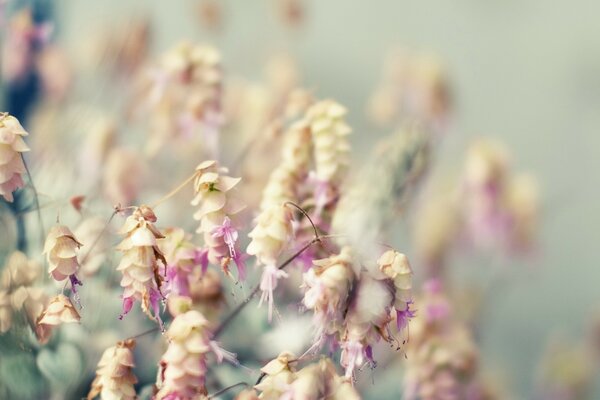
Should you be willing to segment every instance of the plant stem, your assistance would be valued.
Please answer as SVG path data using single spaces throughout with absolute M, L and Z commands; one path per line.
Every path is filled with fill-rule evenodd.
M 260 289 L 260 284 L 257 284 L 246 298 L 231 312 L 219 326 L 215 331 L 213 337 L 216 339 L 222 334 L 224 330 L 246 306 L 258 292 Z M 322 237 L 317 236 L 307 243 L 300 249 L 278 267 L 279 270 L 283 270 L 285 268 L 295 259 L 299 256 L 310 247 L 314 244 L 321 241 Z
M 169 193 L 158 200 L 151 205 L 150 208 L 153 209 L 176 194 L 177 193 L 182 189 L 198 175 L 198 171 L 193 171 L 195 172 L 184 181 L 170 192 Z

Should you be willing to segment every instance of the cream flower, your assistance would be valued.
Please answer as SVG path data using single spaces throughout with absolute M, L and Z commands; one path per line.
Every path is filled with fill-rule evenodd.
M 192 201 L 192 205 L 200 205 L 200 209 L 194 214 L 194 219 L 201 221 L 197 232 L 203 234 L 204 240 L 208 248 L 208 260 L 213 264 L 221 265 L 226 271 L 230 260 L 234 260 L 238 270 L 238 279 L 245 280 L 245 266 L 242 255 L 237 246 L 238 235 L 236 221 L 238 214 L 246 207 L 236 196 L 236 187 L 242 178 L 234 178 L 226 175 L 227 168 L 219 168 L 216 161 L 205 161 L 196 168 L 198 173 L 194 182 L 195 197 Z
M 16 118 L 6 113 L 0 113 L 0 196 L 4 197 L 6 201 L 13 202 L 13 192 L 17 189 L 24 186 L 22 176 L 26 171 L 21 153 L 29 151 L 28 147 L 22 138 L 28 134 Z
M 260 399 L 267 400 L 278 400 L 287 392 L 291 389 L 290 385 L 294 379 L 295 368 L 289 363 L 296 358 L 292 353 L 286 352 L 282 352 L 278 357 L 265 365 L 261 370 L 264 375 L 264 377 L 259 384 L 255 385 L 254 388 L 262 392 L 259 396 Z
M 76 310 L 69 298 L 62 294 L 59 294 L 51 299 L 48 305 L 37 319 L 36 326 L 36 334 L 40 343 L 43 344 L 47 343 L 51 335 L 53 327 L 66 323 L 79 323 L 80 319 L 80 315 Z
M 304 274 L 302 287 L 306 289 L 302 303 L 309 309 L 314 310 L 314 324 L 317 331 L 317 343 L 321 342 L 325 335 L 331 335 L 337 332 L 343 319 L 343 314 L 355 277 L 352 266 L 351 250 L 347 246 L 342 248 L 339 254 L 323 259 L 313 261 L 314 267 Z
M 324 100 L 313 105 L 306 111 L 306 118 L 309 122 L 314 144 L 315 174 L 317 188 L 315 192 L 316 196 L 317 210 L 321 209 L 338 196 L 339 187 L 348 169 L 350 153 L 350 145 L 347 137 L 351 130 L 344 120 L 347 111 L 343 106 L 331 100 Z
M 205 384 L 205 377 L 207 370 L 207 359 L 208 353 L 213 352 L 220 363 L 224 357 L 230 358 L 234 356 L 220 349 L 216 343 L 211 341 L 212 334 L 208 328 L 208 322 L 200 312 L 193 310 L 176 316 L 165 335 L 169 340 L 169 345 L 160 362 L 159 377 L 157 385 L 159 389 L 156 395 L 156 400 L 179 398 L 185 399 L 192 398 L 201 398 L 207 394 Z
M 43 308 L 46 300 L 46 296 L 41 288 L 37 288 L 32 286 L 41 274 L 42 268 L 36 261 L 28 259 L 23 253 L 16 251 L 9 256 L 6 264 L 2 270 L 0 292 L 0 333 L 4 333 L 10 329 L 12 325 L 14 312 L 19 312 L 24 309 L 29 321 L 33 325 Z
M 113 148 L 108 154 L 104 165 L 103 178 L 103 190 L 107 198 L 114 204 L 125 206 L 132 204 L 139 192 L 142 185 L 142 179 L 144 171 L 144 165 L 140 156 L 134 151 L 123 148 Z
M 221 108 L 223 75 L 221 65 L 221 57 L 218 51 L 212 47 L 195 45 L 188 43 L 180 43 L 165 54 L 157 65 L 147 73 L 146 81 L 147 85 L 146 105 L 150 107 L 153 135 L 148 143 L 147 152 L 152 156 L 173 136 L 173 132 L 188 139 L 194 137 L 197 131 L 201 132 L 209 154 L 216 156 L 218 148 L 218 132 L 224 121 Z
M 70 279 L 72 289 L 75 294 L 77 293 L 76 286 L 81 284 L 76 275 L 80 267 L 77 255 L 79 249 L 82 245 L 75 237 L 68 227 L 61 225 L 54 225 L 51 229 L 47 236 L 44 246 L 43 252 L 46 256 L 49 267 L 48 271 L 55 280 L 60 282 L 68 278 Z
M 290 209 L 284 205 L 274 205 L 260 213 L 257 218 L 255 227 L 249 234 L 251 241 L 246 250 L 249 255 L 254 255 L 260 264 L 264 265 L 260 286 L 262 293 L 259 305 L 266 300 L 268 304 L 268 314 L 269 322 L 272 318 L 273 308 L 273 292 L 277 285 L 278 279 L 287 276 L 287 273 L 277 268 L 276 261 L 287 245 L 292 235 L 292 214 Z
M 132 400 L 136 398 L 136 394 L 134 386 L 138 381 L 133 372 L 134 363 L 133 350 L 135 346 L 135 341 L 131 339 L 119 342 L 114 346 L 110 347 L 104 351 L 98 364 L 96 375 L 89 393 L 86 399 L 91 400 L 95 398 L 99 395 L 102 400 Z
M 393 305 L 396 311 L 396 320 L 398 331 L 407 326 L 409 319 L 413 316 L 413 312 L 410 310 L 410 306 L 413 302 L 412 293 L 412 270 L 407 257 L 403 254 L 393 250 L 387 250 L 378 260 L 379 270 L 393 281 L 395 289 Z
M 157 219 L 153 211 L 148 206 L 140 206 L 128 217 L 120 233 L 125 234 L 125 238 L 116 248 L 124 254 L 117 269 L 123 274 L 120 284 L 124 289 L 123 296 L 123 314 L 119 317 L 121 318 L 130 311 L 135 301 L 140 301 L 142 309 L 149 317 L 156 320 L 162 326 L 159 309 L 159 301 L 162 297 L 161 290 L 162 277 L 159 270 L 161 262 L 164 269 L 166 261 L 157 244 L 157 240 L 164 237 L 153 224 Z

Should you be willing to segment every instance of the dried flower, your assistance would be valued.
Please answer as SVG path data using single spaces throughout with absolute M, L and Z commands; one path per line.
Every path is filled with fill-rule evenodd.
M 307 309 L 314 310 L 314 325 L 316 329 L 316 343 L 321 343 L 326 336 L 336 334 L 343 323 L 344 312 L 347 308 L 347 301 L 355 279 L 352 264 L 351 251 L 349 247 L 343 247 L 338 255 L 333 255 L 327 258 L 313 261 L 314 267 L 304 273 L 302 286 L 305 290 L 303 302 Z
M 277 358 L 271 361 L 261 368 L 261 372 L 265 375 L 261 382 L 253 387 L 262 392 L 259 398 L 263 400 L 277 400 L 283 397 L 291 388 L 290 384 L 294 379 L 295 368 L 289 363 L 296 358 L 292 353 L 286 352 L 282 352 Z
M 226 175 L 227 168 L 219 168 L 216 161 L 205 161 L 196 168 L 198 173 L 194 182 L 194 187 L 196 195 L 192 201 L 192 205 L 200 205 L 200 209 L 194 214 L 194 218 L 200 221 L 200 226 L 196 232 L 202 233 L 208 249 L 208 259 L 211 263 L 219 265 L 226 271 L 230 260 L 235 260 L 238 272 L 238 279 L 245 280 L 245 266 L 243 255 L 239 250 L 237 244 L 238 235 L 237 228 L 234 222 L 237 216 L 246 206 L 236 198 L 235 186 L 240 182 L 241 178 L 234 178 Z
M 156 320 L 162 328 L 162 322 L 159 309 L 159 301 L 163 296 L 161 292 L 161 285 L 163 278 L 159 270 L 159 262 L 166 267 L 166 261 L 156 241 L 164 237 L 153 224 L 157 219 L 153 211 L 147 206 L 135 207 L 133 213 L 127 219 L 120 233 L 125 234 L 125 238 L 116 248 L 124 253 L 117 270 L 121 271 L 123 275 L 120 284 L 124 288 L 123 299 L 123 312 L 120 317 L 121 318 L 130 311 L 135 301 L 140 301 L 142 309 L 149 317 Z
M 209 46 L 199 46 L 188 43 L 180 43 L 165 54 L 158 65 L 146 73 L 147 93 L 145 93 L 147 106 L 151 107 L 151 121 L 154 127 L 153 135 L 148 143 L 147 151 L 150 155 L 154 155 L 174 133 L 189 139 L 200 130 L 209 154 L 213 157 L 217 157 L 219 129 L 224 122 L 221 109 L 222 85 L 221 56 L 217 50 Z
M 104 193 L 113 204 L 119 204 L 123 206 L 127 206 L 133 203 L 139 192 L 142 182 L 142 175 L 144 170 L 144 166 L 138 154 L 134 151 L 123 148 L 114 148 L 108 154 L 104 167 L 103 183 L 104 187 Z
M 278 279 L 288 276 L 286 272 L 277 268 L 276 263 L 277 259 L 284 249 L 291 237 L 292 233 L 292 214 L 289 208 L 284 205 L 274 205 L 260 213 L 256 220 L 256 226 L 249 234 L 251 241 L 246 250 L 249 255 L 255 255 L 259 263 L 264 266 L 260 284 L 260 289 L 262 293 L 259 304 L 260 305 L 266 300 L 268 305 L 268 316 L 270 322 L 272 318 L 273 308 L 273 292 L 277 286 Z
M 408 324 L 409 319 L 414 316 L 414 312 L 409 309 L 413 302 L 412 293 L 412 271 L 408 259 L 405 255 L 393 250 L 388 250 L 379 258 L 378 263 L 380 271 L 393 280 L 395 291 L 394 307 L 396 311 L 396 324 L 399 331 L 405 328 Z
M 206 271 L 208 260 L 204 255 L 204 252 L 189 242 L 189 238 L 183 230 L 179 228 L 168 228 L 164 230 L 164 237 L 158 241 L 158 245 L 165 257 L 166 263 L 166 284 L 165 293 L 176 295 L 190 296 L 190 280 L 196 268 L 201 267 L 202 273 Z
M 234 359 L 234 355 L 220 349 L 216 342 L 211 341 L 211 333 L 208 327 L 208 322 L 200 312 L 193 310 L 176 316 L 166 333 L 166 335 L 170 342 L 167 350 L 161 359 L 160 364 L 157 400 L 199 398 L 207 394 L 205 384 L 205 376 L 207 369 L 207 359 L 208 353 L 213 352 L 220 363 L 224 358 Z
M 85 276 L 92 276 L 96 274 L 106 259 L 108 246 L 107 241 L 102 234 L 106 225 L 105 221 L 101 218 L 96 216 L 83 219 L 74 231 L 75 237 L 81 239 L 82 243 L 88 243 L 87 251 L 79 252 L 78 256 L 78 260 L 80 264 L 80 271 Z
M 477 370 L 478 354 L 470 334 L 466 328 L 455 318 L 451 314 L 449 303 L 443 293 L 440 281 L 430 281 L 425 285 L 423 297 L 419 301 L 420 311 L 411 325 L 411 339 L 407 347 L 407 369 L 405 377 L 405 388 L 404 397 L 408 399 L 427 399 L 434 400 L 471 398 L 467 396 L 477 382 Z
M 79 323 L 80 319 L 80 316 L 73 305 L 70 299 L 63 294 L 59 294 L 51 299 L 48 305 L 37 319 L 36 324 L 36 334 L 40 343 L 43 344 L 47 343 L 51 335 L 53 327 L 66 323 Z
M 306 111 L 306 117 L 310 125 L 314 146 L 315 170 L 315 198 L 317 214 L 330 202 L 335 200 L 339 195 L 339 187 L 348 169 L 350 153 L 350 145 L 347 137 L 351 130 L 344 120 L 347 111 L 343 106 L 331 100 L 324 100 L 313 105 Z
M 46 256 L 49 267 L 48 271 L 55 280 L 60 282 L 69 278 L 72 290 L 76 296 L 77 292 L 76 286 L 81 284 L 76 275 L 80 267 L 77 255 L 79 249 L 82 245 L 75 237 L 68 227 L 61 225 L 54 225 L 51 229 L 47 236 L 44 246 L 43 252 Z
M 24 186 L 22 175 L 26 170 L 21 153 L 29 151 L 28 147 L 22 138 L 28 134 L 16 118 L 6 113 L 0 113 L 0 195 L 4 197 L 6 201 L 13 202 L 13 192 L 17 189 Z
M 102 400 L 132 400 L 136 398 L 136 394 L 134 386 L 137 382 L 137 379 L 133 373 L 134 362 L 133 351 L 135 344 L 134 340 L 130 339 L 125 341 L 121 341 L 105 350 L 101 357 L 91 389 L 87 397 L 88 400 L 92 400 L 99 395 Z

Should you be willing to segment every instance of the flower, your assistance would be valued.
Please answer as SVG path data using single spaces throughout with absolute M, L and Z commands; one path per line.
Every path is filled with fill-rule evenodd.
M 133 203 L 139 192 L 142 184 L 142 179 L 144 171 L 144 165 L 141 158 L 135 151 L 124 148 L 118 147 L 112 149 L 108 154 L 104 165 L 103 178 L 103 189 L 106 196 L 113 204 L 119 204 L 123 206 L 127 206 Z
M 80 319 L 80 316 L 73 305 L 70 299 L 62 294 L 60 294 L 50 299 L 48 306 L 43 311 L 36 321 L 36 335 L 40 343 L 43 344 L 47 343 L 50 337 L 53 327 L 66 323 L 79 323 Z
M 159 270 L 159 262 L 165 267 L 167 263 L 156 241 L 164 237 L 153 224 L 157 219 L 153 211 L 147 206 L 143 205 L 135 208 L 133 213 L 128 217 L 120 233 L 125 234 L 125 238 L 116 248 L 124 254 L 117 269 L 123 274 L 120 284 L 124 289 L 123 296 L 123 312 L 119 318 L 122 319 L 131 309 L 135 301 L 140 301 L 142 309 L 149 317 L 156 320 L 162 328 L 158 301 L 162 298 L 161 288 L 163 277 Z
M 150 119 L 153 130 L 146 150 L 152 157 L 173 136 L 180 136 L 190 140 L 198 130 L 202 134 L 208 153 L 216 157 L 218 149 L 218 133 L 224 121 L 221 109 L 223 75 L 221 65 L 221 56 L 215 48 L 183 42 L 170 49 L 154 67 L 145 72 L 144 104 L 146 108 L 150 108 Z
M 47 236 L 44 246 L 43 252 L 46 256 L 49 267 L 48 271 L 55 280 L 59 282 L 69 278 L 71 282 L 71 287 L 73 292 L 77 297 L 77 291 L 76 286 L 82 284 L 75 275 L 79 271 L 80 265 L 77 256 L 78 250 L 82 245 L 75 237 L 69 228 L 63 225 L 54 225 L 51 229 Z
M 121 341 L 105 350 L 101 357 L 91 389 L 87 397 L 88 400 L 92 400 L 99 395 L 101 399 L 106 400 L 120 399 L 121 400 L 132 400 L 136 398 L 136 394 L 134 386 L 137 382 L 137 379 L 133 373 L 134 364 L 133 351 L 136 342 L 132 339 Z
M 395 288 L 394 305 L 396 312 L 396 322 L 398 331 L 400 331 L 408 325 L 408 320 L 415 316 L 414 311 L 410 310 L 410 305 L 413 304 L 412 293 L 412 271 L 407 257 L 403 254 L 393 250 L 388 250 L 378 259 L 379 270 L 392 280 Z
M 266 300 L 268 304 L 268 308 L 269 322 L 272 318 L 273 306 L 273 292 L 277 285 L 277 279 L 288 276 L 285 272 L 277 269 L 276 264 L 277 259 L 284 249 L 288 242 L 292 234 L 292 229 L 291 225 L 292 215 L 290 209 L 284 205 L 274 205 L 260 213 L 256 221 L 257 223 L 255 227 L 249 234 L 251 241 L 246 250 L 249 255 L 255 255 L 259 263 L 264 265 L 260 286 L 263 293 L 259 305 Z
M 330 202 L 338 197 L 339 186 L 344 178 L 349 165 L 350 145 L 347 137 L 351 130 L 344 120 L 347 111 L 343 106 L 331 100 L 324 100 L 313 105 L 306 111 L 306 119 L 310 125 L 314 146 L 316 194 L 316 201 L 317 214 Z
M 296 358 L 292 353 L 286 352 L 282 352 L 276 358 L 265 365 L 260 371 L 265 375 L 261 382 L 255 385 L 254 388 L 262 392 L 259 398 L 263 400 L 279 400 L 284 394 L 290 390 L 290 385 L 294 378 L 295 369 L 289 363 Z
M 157 243 L 166 260 L 166 277 L 165 294 L 170 294 L 188 296 L 190 295 L 190 279 L 195 270 L 200 266 L 203 273 L 206 271 L 208 260 L 204 260 L 202 256 L 202 250 L 193 245 L 189 240 L 188 236 L 181 228 L 168 228 L 164 230 L 164 238 L 158 240 Z
M 316 329 L 316 342 L 321 344 L 325 335 L 336 334 L 343 319 L 343 313 L 346 308 L 349 294 L 356 278 L 352 268 L 352 260 L 351 249 L 346 246 L 341 249 L 339 254 L 323 259 L 313 261 L 314 267 L 303 275 L 303 283 L 301 287 L 305 289 L 303 304 L 309 309 L 314 311 L 314 325 Z
M 243 255 L 237 248 L 238 233 L 234 220 L 245 207 L 243 203 L 237 199 L 235 188 L 242 178 L 234 178 L 226 175 L 227 168 L 219 168 L 216 161 L 205 161 L 196 168 L 198 174 L 195 179 L 194 184 L 195 197 L 192 201 L 192 205 L 200 205 L 200 209 L 194 214 L 194 219 L 199 220 L 200 224 L 197 232 L 202 233 L 208 249 L 208 259 L 211 263 L 220 265 L 226 270 L 231 259 L 235 261 L 238 272 L 238 279 L 245 280 L 245 264 Z
M 429 399 L 433 400 L 450 398 L 457 399 L 470 398 L 472 391 L 478 382 L 477 372 L 478 354 L 471 335 L 462 322 L 452 315 L 449 303 L 439 280 L 427 281 L 424 287 L 423 295 L 419 300 L 420 308 L 424 311 L 415 317 L 411 324 L 411 339 L 407 346 L 406 351 L 407 356 L 406 367 L 404 398 L 409 400 L 418 399 Z
M 22 157 L 22 153 L 30 150 L 22 138 L 28 134 L 16 118 L 6 113 L 0 113 L 0 196 L 3 196 L 6 201 L 13 202 L 13 191 L 24 186 L 22 175 L 26 170 Z
M 234 355 L 220 349 L 216 342 L 211 341 L 211 333 L 208 327 L 208 322 L 200 312 L 192 310 L 176 316 L 165 335 L 169 340 L 169 347 L 162 357 L 159 366 L 158 392 L 155 397 L 157 400 L 176 399 L 201 398 L 207 394 L 205 383 L 205 377 L 207 369 L 207 357 L 210 352 L 214 353 L 219 363 L 223 358 L 234 359 Z

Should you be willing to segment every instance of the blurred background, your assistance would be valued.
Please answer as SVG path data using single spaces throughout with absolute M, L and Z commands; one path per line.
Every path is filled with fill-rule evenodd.
M 225 76 L 250 81 L 269 79 L 267 64 L 275 55 L 291 60 L 303 86 L 320 98 L 332 98 L 348 107 L 348 123 L 352 128 L 353 168 L 360 169 L 378 140 L 393 132 L 398 126 L 373 118 L 371 99 L 383 76 L 386 62 L 396 52 L 427 57 L 442 69 L 449 110 L 435 141 L 435 163 L 407 212 L 395 223 L 390 243 L 413 259 L 413 268 L 419 275 L 412 232 L 419 221 L 413 214 L 430 187 L 460 173 L 469 143 L 482 136 L 504 143 L 512 169 L 533 174 L 539 191 L 539 220 L 533 250 L 516 256 L 459 253 L 451 262 L 453 280 L 464 286 L 490 285 L 478 338 L 483 367 L 507 386 L 512 399 L 532 399 L 550 346 L 575 350 L 593 336 L 600 342 L 600 331 L 596 325 L 600 311 L 598 260 L 595 244 L 600 218 L 600 134 L 600 4 L 592 0 L 562 1 L 527 0 L 521 1 L 405 1 L 377 0 L 366 2 L 331 0 L 192 1 L 108 0 L 89 2 L 65 0 L 31 2 L 4 0 L 3 29 L 6 40 L 13 11 L 30 4 L 52 28 L 48 42 L 59 49 L 56 64 L 47 63 L 46 74 L 67 79 L 65 94 L 59 81 L 51 106 L 19 97 L 39 87 L 39 81 L 17 91 L 5 76 L 2 83 L 4 98 L 1 108 L 21 117 L 33 141 L 50 129 L 69 131 L 71 135 L 86 135 L 88 117 L 100 113 L 122 115 L 128 101 L 122 89 L 131 77 L 107 73 L 107 65 L 122 55 L 103 42 L 141 34 L 147 42 L 147 54 L 132 55 L 128 65 L 137 69 L 135 57 L 155 59 L 182 40 L 213 45 L 221 52 Z M 374 369 L 372 386 L 366 385 L 365 398 L 398 398 L 397 370 Z M 593 386 L 589 399 L 600 396 L 599 369 L 590 367 L 588 381 Z M 567 375 L 580 365 L 568 359 L 557 368 Z M 170 171 L 181 179 L 187 174 L 173 157 Z M 5 253 L 12 243 L 7 228 L 0 235 Z M 39 190 L 63 183 L 40 177 Z M 63 158 L 76 158 L 75 149 L 67 145 Z M 2 64 L 11 62 L 5 39 Z M 39 107 L 53 108 L 52 117 L 45 117 Z M 178 219 L 177 210 L 166 210 L 167 218 Z M 163 189 L 173 186 L 158 176 Z M 38 145 L 52 147 L 51 141 L 40 140 Z M 162 190 L 158 189 L 147 196 L 155 199 Z

